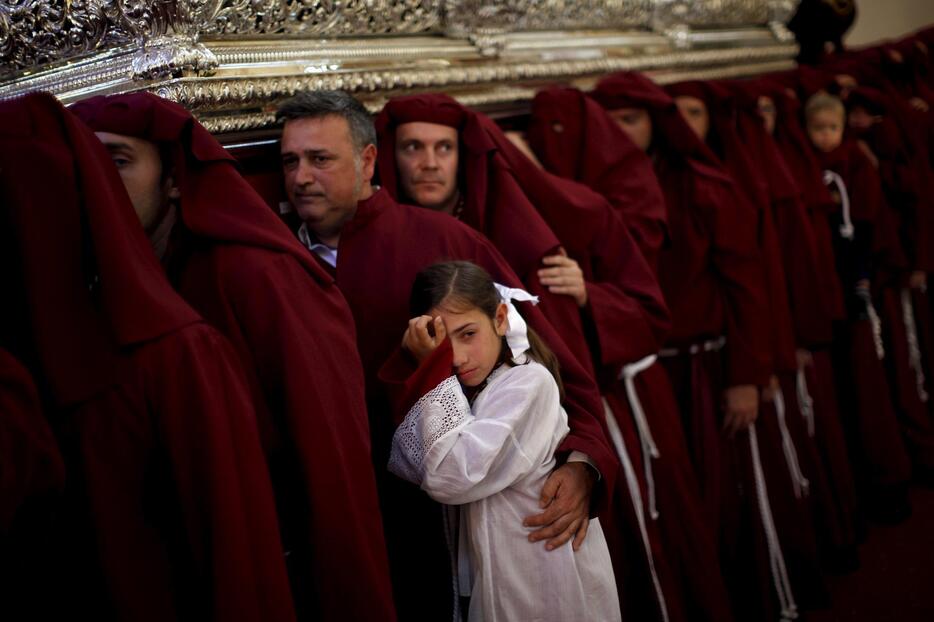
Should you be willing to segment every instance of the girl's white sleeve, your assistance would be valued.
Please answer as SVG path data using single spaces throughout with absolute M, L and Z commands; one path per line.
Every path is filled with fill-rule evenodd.
M 456 377 L 450 377 L 416 403 L 394 435 L 389 469 L 403 478 L 418 484 L 436 500 L 448 504 L 463 504 L 487 497 L 505 489 L 551 458 L 560 408 L 558 388 L 546 368 L 534 363 L 510 368 L 478 402 L 478 410 L 473 413 Z

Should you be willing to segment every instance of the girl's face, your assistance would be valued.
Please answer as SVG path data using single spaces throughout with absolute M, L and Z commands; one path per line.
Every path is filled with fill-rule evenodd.
M 480 309 L 476 307 L 463 308 L 459 305 L 448 305 L 444 300 L 439 306 L 429 311 L 428 315 L 441 317 L 453 349 L 453 363 L 458 379 L 463 386 L 475 387 L 483 383 L 494 369 L 499 360 L 502 346 L 502 338 L 508 326 L 506 305 L 501 303 L 498 307 L 494 318 L 490 318 Z

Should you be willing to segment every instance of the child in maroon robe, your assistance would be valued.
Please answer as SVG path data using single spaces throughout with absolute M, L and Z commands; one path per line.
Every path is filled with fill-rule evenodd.
M 137 138 L 159 146 L 165 155 L 164 168 L 177 184 L 177 199 L 164 206 L 149 234 L 154 241 L 162 240 L 163 264 L 177 290 L 232 341 L 246 370 L 272 472 L 298 614 L 329 619 L 393 619 L 394 611 L 371 456 L 363 377 L 350 310 L 331 276 L 317 264 L 238 173 L 229 154 L 184 108 L 150 94 L 92 98 L 75 105 L 73 110 L 108 142 L 116 163 L 122 167 L 121 137 Z M 366 587 L 359 596 L 348 601 L 344 595 Z
M 9 295 L 0 311 L 0 344 L 23 362 L 36 380 L 48 420 L 59 438 L 68 471 L 63 509 L 57 515 L 50 555 L 44 566 L 44 598 L 33 603 L 28 619 L 85 617 L 100 620 L 291 620 L 295 618 L 283 559 L 273 497 L 242 370 L 230 344 L 172 291 L 144 235 L 121 182 L 100 142 L 50 95 L 38 94 L 0 104 L 5 124 L 0 135 L 0 220 L 0 284 Z
M 881 360 L 883 356 L 881 326 L 872 304 L 869 288 L 878 215 L 883 196 L 879 178 L 871 162 L 854 140 L 843 140 L 845 109 L 838 98 L 819 92 L 809 100 L 805 112 L 808 133 L 840 211 L 832 220 L 836 264 L 846 297 L 847 319 L 835 341 L 835 372 L 837 376 L 838 396 L 845 410 L 857 412 L 856 422 L 848 430 L 858 483 L 865 487 L 867 512 L 881 520 L 896 521 L 905 518 L 910 511 L 907 498 L 907 484 L 910 474 L 910 463 L 898 426 Z
M 752 85 L 744 82 L 746 92 L 757 96 L 757 108 L 791 178 L 784 185 L 797 189 L 803 202 L 814 246 L 812 259 L 807 248 L 800 248 L 801 240 L 784 239 L 782 246 L 784 251 L 793 251 L 788 263 L 794 286 L 790 291 L 798 344 L 810 354 L 810 360 L 805 358 L 796 378 L 796 390 L 803 413 L 807 413 L 808 433 L 815 441 L 823 468 L 815 470 L 811 484 L 815 488 L 822 557 L 830 569 L 853 569 L 857 564 L 857 502 L 851 467 L 837 404 L 830 350 L 833 340 L 833 322 L 845 318 L 842 292 L 835 266 L 829 216 L 836 209 L 822 179 L 822 170 L 799 121 L 800 103 L 794 92 L 771 80 L 763 79 Z

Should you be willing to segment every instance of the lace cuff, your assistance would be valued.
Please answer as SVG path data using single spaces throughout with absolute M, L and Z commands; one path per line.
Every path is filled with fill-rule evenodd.
M 419 485 L 423 482 L 425 472 L 424 461 L 432 446 L 467 422 L 471 414 L 470 405 L 460 386 L 456 376 L 450 376 L 416 402 L 394 434 L 388 466 L 389 471 L 406 480 Z

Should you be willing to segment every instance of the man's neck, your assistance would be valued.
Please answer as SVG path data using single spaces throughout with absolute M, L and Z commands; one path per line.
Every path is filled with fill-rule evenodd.
M 455 215 L 455 212 L 460 201 L 461 196 L 459 190 L 456 190 L 449 199 L 435 209 L 449 215 Z
M 345 224 L 354 218 L 358 207 L 354 207 L 345 220 L 334 231 L 316 231 L 309 227 L 309 231 L 315 236 L 319 242 L 330 248 L 334 249 L 338 249 L 342 229 Z M 365 183 L 358 197 L 358 203 L 369 199 L 375 194 L 374 187 L 369 183 Z
M 162 219 L 149 235 L 149 239 L 155 253 L 160 262 L 163 260 L 167 251 L 169 240 L 177 218 L 177 212 L 175 206 L 171 204 L 166 211 Z

